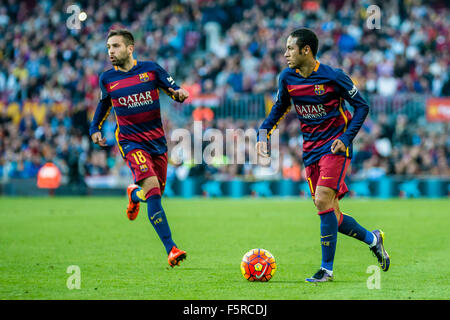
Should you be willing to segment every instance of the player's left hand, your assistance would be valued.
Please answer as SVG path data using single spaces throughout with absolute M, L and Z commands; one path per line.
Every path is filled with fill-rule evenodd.
M 176 101 L 181 103 L 185 101 L 189 96 L 189 94 L 185 89 L 181 88 L 177 90 L 175 90 L 172 88 L 168 88 L 168 89 L 170 93 Z
M 346 152 L 346 147 L 344 143 L 341 140 L 337 139 L 335 140 L 334 140 L 331 146 L 331 151 L 334 155 L 335 154 L 339 152 Z

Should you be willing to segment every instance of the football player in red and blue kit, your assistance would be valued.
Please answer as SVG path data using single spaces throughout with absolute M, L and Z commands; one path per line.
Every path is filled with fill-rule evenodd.
M 181 102 L 188 98 L 188 92 L 178 86 L 175 82 L 161 66 L 154 62 L 148 61 L 137 61 L 133 59 L 134 37 L 129 31 L 122 29 L 116 29 L 109 32 L 107 40 L 107 49 L 113 68 L 102 73 L 99 80 L 101 92 L 101 97 L 90 127 L 90 134 L 93 142 L 103 147 L 106 146 L 106 139 L 102 137 L 101 129 L 104 122 L 113 108 L 117 122 L 115 135 L 121 154 L 131 170 L 135 184 L 128 186 L 127 191 L 129 199 L 127 210 L 127 215 L 130 220 L 136 219 L 140 208 L 140 202 L 147 202 L 148 217 L 165 247 L 168 257 L 169 266 L 174 267 L 186 258 L 186 252 L 177 248 L 176 244 L 172 239 L 171 231 L 163 208 L 161 204 L 161 197 L 165 186 L 167 170 L 167 145 L 161 119 L 159 96 L 159 89 L 163 90 L 176 101 Z
M 267 142 L 280 121 L 290 110 L 293 103 L 301 126 L 303 138 L 303 160 L 310 190 L 321 221 L 320 225 L 322 258 L 320 269 L 311 277 L 305 280 L 309 282 L 324 282 L 333 280 L 333 267 L 338 231 L 366 243 L 377 258 L 383 271 L 388 271 L 390 263 L 390 258 L 384 247 L 384 233 L 380 230 L 368 231 L 356 222 L 354 218 L 341 212 L 339 206 L 339 200 L 349 191 L 344 181 L 347 169 L 352 157 L 352 142 L 362 125 L 369 111 L 369 107 L 350 78 L 342 71 L 321 63 L 316 59 L 318 47 L 318 39 L 315 33 L 308 29 L 299 29 L 289 34 L 285 55 L 288 66 L 279 76 L 279 88 L 276 101 L 270 113 L 259 128 L 267 131 L 267 137 L 258 137 L 257 150 L 258 154 L 268 158 Z M 344 99 L 355 109 L 353 115 L 345 108 Z

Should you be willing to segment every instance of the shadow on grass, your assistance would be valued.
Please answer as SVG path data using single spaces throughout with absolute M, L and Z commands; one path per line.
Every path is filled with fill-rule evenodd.
M 211 268 L 201 267 L 185 267 L 183 266 L 179 267 L 179 266 L 171 268 L 172 267 L 168 266 L 164 268 L 167 270 L 185 271 L 204 271 L 206 270 L 211 271 Z
M 306 282 L 303 280 L 270 280 L 270 283 L 283 283 L 281 284 L 289 283 L 298 284 Z
M 234 280 L 230 282 L 236 282 L 245 283 L 245 282 L 257 285 L 266 285 L 271 283 L 278 284 L 300 284 L 306 282 L 303 280 L 271 280 L 267 282 L 253 281 L 245 281 L 244 277 L 240 280 Z

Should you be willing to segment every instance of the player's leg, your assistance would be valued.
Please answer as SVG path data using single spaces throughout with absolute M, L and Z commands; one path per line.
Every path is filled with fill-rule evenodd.
M 161 184 L 165 184 L 165 180 L 167 169 L 167 154 L 152 156 L 143 150 L 134 150 L 127 154 L 126 158 L 132 172 L 136 185 L 129 186 L 128 189 L 133 189 L 129 194 L 129 202 L 135 203 L 146 202 L 147 206 L 149 220 L 163 243 L 169 258 L 169 263 L 172 267 L 180 263 L 186 256 L 186 252 L 179 250 L 173 240 L 170 228 L 163 208 L 161 202 Z
M 166 181 L 168 160 L 167 153 L 159 155 L 152 156 L 152 167 L 157 179 L 158 191 L 148 199 L 148 211 L 150 221 L 157 231 L 162 227 L 164 232 L 163 235 L 170 236 L 170 240 L 167 242 L 163 242 L 168 252 L 168 262 L 171 267 L 178 265 L 187 257 L 187 253 L 176 246 L 172 239 L 170 230 L 164 210 L 161 203 L 161 198 L 164 191 Z M 152 210 L 150 209 L 150 205 L 155 205 L 158 211 Z M 153 185 L 146 188 L 148 190 L 152 190 Z M 152 213 L 155 217 L 151 216 Z M 156 184 L 155 180 L 153 184 Z
M 328 190 L 321 187 L 317 187 L 318 180 L 320 176 L 320 166 L 316 163 L 305 168 L 307 179 L 310 189 L 312 198 L 316 207 L 319 211 L 321 219 L 321 237 L 322 261 L 321 268 L 311 278 L 307 278 L 306 281 L 311 282 L 319 282 L 330 281 L 333 279 L 332 272 L 332 261 L 334 257 L 335 247 L 335 241 L 332 240 L 336 238 L 337 231 L 333 231 L 337 228 L 337 220 L 333 212 L 325 212 L 333 206 L 333 197 L 335 197 L 335 193 L 333 189 Z M 327 267 L 329 271 L 322 267 L 323 266 Z M 334 218 L 335 222 L 329 218 Z M 335 223 L 336 227 L 332 227 Z M 328 232 L 330 228 L 332 231 Z
M 320 270 L 311 278 L 307 281 L 315 282 L 332 280 L 332 271 L 337 239 L 338 227 L 338 221 L 342 219 L 342 214 L 335 202 L 335 198 L 341 198 L 348 190 L 345 185 L 344 181 L 346 173 L 350 160 L 343 156 L 329 154 L 322 157 L 318 163 L 319 172 L 317 180 L 315 195 L 315 202 L 321 221 L 322 264 Z
M 378 229 L 371 232 L 366 229 L 357 222 L 354 218 L 347 214 L 342 212 L 339 207 L 339 200 L 348 190 L 344 182 L 340 187 L 337 196 L 334 201 L 334 207 L 335 211 L 340 213 L 338 220 L 338 231 L 341 233 L 359 240 L 369 245 L 369 247 L 378 261 L 383 271 L 388 271 L 390 264 L 390 258 L 384 247 L 384 232 Z
M 341 233 L 359 240 L 369 245 L 369 247 L 372 252 L 377 259 L 383 271 L 388 271 L 390 264 L 390 258 L 387 252 L 384 247 L 384 234 L 382 230 L 377 229 L 371 232 L 366 229 L 357 222 L 354 218 L 347 214 L 343 213 L 339 221 L 338 226 L 338 231 Z M 336 197 L 335 204 L 335 208 L 339 208 L 339 203 Z
M 320 218 L 320 232 L 321 244 L 322 258 L 320 270 L 312 277 L 305 280 L 309 282 L 318 282 L 333 281 L 333 266 L 336 248 L 338 223 L 333 205 L 334 205 L 334 199 L 336 196 L 336 191 L 330 188 L 322 186 L 316 186 L 314 203 L 318 211 L 318 214 Z
M 145 196 L 147 204 L 148 216 L 150 222 L 154 228 L 161 240 L 166 250 L 167 254 L 170 254 L 172 248 L 177 246 L 173 240 L 171 232 L 167 219 L 166 215 L 161 203 L 161 197 L 160 186 L 157 175 L 146 178 L 140 182 L 141 187 Z
M 338 231 L 341 233 L 359 240 L 366 243 L 371 247 L 376 244 L 376 238 L 374 234 L 363 227 L 352 217 L 348 214 L 342 213 L 339 208 L 339 199 L 335 197 L 334 204 L 335 211 L 339 211 L 341 213 L 340 216 L 338 226 Z
M 129 220 L 134 220 L 136 219 L 140 209 L 140 202 L 146 202 L 147 200 L 145 196 L 146 194 L 140 185 L 142 184 L 144 179 L 151 176 L 154 176 L 155 174 L 151 165 L 150 166 L 146 156 L 144 156 L 148 154 L 143 150 L 135 149 L 126 154 L 125 160 L 132 173 L 134 184 L 129 185 L 127 189 L 128 200 L 129 200 L 126 212 L 127 216 Z
M 142 172 L 143 167 L 140 167 L 140 163 L 139 159 L 132 156 L 134 154 L 136 157 L 136 153 L 133 151 L 128 153 L 125 157 L 125 160 L 132 173 L 134 184 L 130 184 L 127 188 L 128 202 L 126 213 L 129 220 L 135 220 L 139 212 L 140 208 L 140 202 L 146 202 L 145 195 L 140 186 L 136 183 L 146 176 L 142 177 Z
M 125 159 L 132 173 L 133 177 L 135 183 L 128 186 L 127 191 L 129 199 L 129 204 L 127 210 L 127 215 L 130 220 L 134 220 L 136 218 L 139 211 L 139 202 L 147 202 L 146 194 L 153 188 L 158 188 L 161 190 L 160 186 L 165 184 L 165 180 L 167 168 L 166 164 L 164 168 L 165 172 L 161 167 L 162 165 L 160 159 L 161 156 L 151 156 L 146 151 L 139 149 L 134 149 L 127 154 Z M 156 180 L 146 180 L 146 178 L 152 177 L 157 176 Z M 161 175 L 163 179 L 159 179 Z M 155 183 L 155 181 L 159 183 L 159 185 Z

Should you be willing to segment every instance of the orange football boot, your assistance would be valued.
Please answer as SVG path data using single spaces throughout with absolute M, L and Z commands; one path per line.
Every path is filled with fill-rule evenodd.
M 132 199 L 131 195 L 134 190 L 140 187 L 136 186 L 138 185 L 132 184 L 127 187 L 127 192 L 129 200 L 128 206 L 126 212 L 129 220 L 135 220 L 139 212 L 140 206 L 140 202 L 133 202 Z
M 173 268 L 173 267 L 178 265 L 179 266 L 182 260 L 186 259 L 187 254 L 186 252 L 181 250 L 174 246 L 173 246 L 170 252 L 168 257 L 168 261 L 169 265 Z

